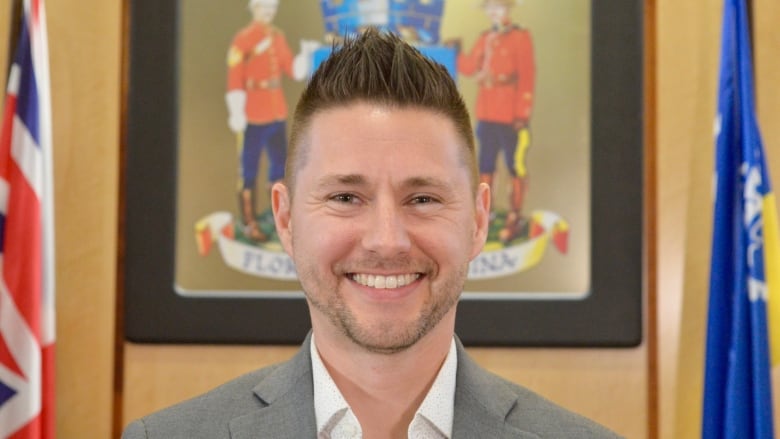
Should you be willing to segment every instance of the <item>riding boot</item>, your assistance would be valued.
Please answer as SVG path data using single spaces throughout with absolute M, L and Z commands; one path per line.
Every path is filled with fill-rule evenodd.
M 244 228 L 244 235 L 251 240 L 257 242 L 265 242 L 268 238 L 266 234 L 262 232 L 257 222 L 255 210 L 255 190 L 246 188 L 239 191 L 239 209 L 241 213 L 241 217 Z

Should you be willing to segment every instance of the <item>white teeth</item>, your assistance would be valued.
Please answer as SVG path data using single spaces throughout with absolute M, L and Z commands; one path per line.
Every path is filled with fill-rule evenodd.
M 362 285 L 379 289 L 393 289 L 405 286 L 413 282 L 421 276 L 417 273 L 410 274 L 406 274 L 385 276 L 369 274 L 353 274 L 352 279 L 356 282 Z

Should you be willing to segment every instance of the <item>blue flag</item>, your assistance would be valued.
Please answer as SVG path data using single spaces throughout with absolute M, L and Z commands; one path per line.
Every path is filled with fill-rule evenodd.
M 735 438 L 773 438 L 773 431 L 769 341 L 768 306 L 779 304 L 771 296 L 776 295 L 777 255 L 777 227 L 776 208 L 769 178 L 755 112 L 750 30 L 745 0 L 725 0 L 716 128 L 716 183 L 707 334 L 702 437 L 706 439 Z

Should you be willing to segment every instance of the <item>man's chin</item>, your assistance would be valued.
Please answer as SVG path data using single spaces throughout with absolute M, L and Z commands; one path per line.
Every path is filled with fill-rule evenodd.
M 367 330 L 363 329 L 345 328 L 346 335 L 353 343 L 369 352 L 380 354 L 390 355 L 404 351 L 415 345 L 425 334 L 421 331 L 412 331 L 401 333 L 395 333 L 385 330 Z
M 415 344 L 417 340 L 411 342 L 399 343 L 380 343 L 352 338 L 352 341 L 359 346 L 369 352 L 377 354 L 390 355 L 405 351 Z

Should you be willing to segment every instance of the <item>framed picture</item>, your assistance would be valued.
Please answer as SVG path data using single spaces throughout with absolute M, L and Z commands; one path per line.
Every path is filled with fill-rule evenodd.
M 322 0 L 282 1 L 269 14 L 254 1 L 140 0 L 129 3 L 128 74 L 123 196 L 122 264 L 126 337 L 133 342 L 208 343 L 300 343 L 310 328 L 307 306 L 293 264 L 278 242 L 268 201 L 268 184 L 280 178 L 286 145 L 286 123 L 309 74 L 343 36 L 370 25 L 398 33 L 450 69 L 470 109 L 476 129 L 481 178 L 494 189 L 489 242 L 473 262 L 458 310 L 456 331 L 465 344 L 503 346 L 635 346 L 642 341 L 643 253 L 643 25 L 641 0 L 544 1 L 366 0 Z M 492 131 L 504 106 L 512 110 L 509 148 L 494 147 Z M 499 19 L 486 3 L 503 9 Z

